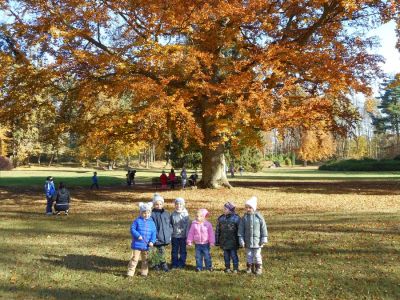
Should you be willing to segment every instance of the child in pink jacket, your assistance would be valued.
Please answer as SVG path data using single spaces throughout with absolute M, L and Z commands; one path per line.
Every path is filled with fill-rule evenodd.
M 188 234 L 187 241 L 188 246 L 191 246 L 194 242 L 195 246 L 196 272 L 203 270 L 203 258 L 205 265 L 205 269 L 209 271 L 213 271 L 212 267 L 212 263 L 210 251 L 210 246 L 215 246 L 215 235 L 211 223 L 206 220 L 208 213 L 207 209 L 199 209 L 197 212 L 196 219 L 192 223 L 189 230 Z

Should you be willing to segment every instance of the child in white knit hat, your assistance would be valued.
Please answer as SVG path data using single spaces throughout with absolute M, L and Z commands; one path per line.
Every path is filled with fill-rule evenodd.
M 247 273 L 253 273 L 257 275 L 262 275 L 262 262 L 261 249 L 268 241 L 267 225 L 261 213 L 257 211 L 257 198 L 253 196 L 248 200 L 246 201 L 245 205 L 246 211 L 240 222 L 238 234 L 239 238 L 239 243 L 241 246 L 246 248 L 247 264 Z
M 156 247 L 159 257 L 159 261 L 154 267 L 155 270 L 159 270 L 161 269 L 166 272 L 170 271 L 166 262 L 165 253 L 165 247 L 171 243 L 172 227 L 170 220 L 170 216 L 169 212 L 164 209 L 164 198 L 158 194 L 154 194 L 153 199 L 153 207 L 151 216 L 153 220 L 156 225 L 157 233 L 157 239 L 154 245 Z
M 185 207 L 185 201 L 182 197 L 175 198 L 175 209 L 171 216 L 171 222 L 173 230 L 172 233 L 172 239 L 171 246 L 172 244 L 171 255 L 171 268 L 184 268 L 186 265 L 187 250 L 186 247 L 186 241 L 190 223 L 189 215 L 187 210 Z
M 147 276 L 148 272 L 148 256 L 149 248 L 152 247 L 156 240 L 156 227 L 154 222 L 151 217 L 151 213 L 152 203 L 146 203 L 140 202 L 139 205 L 140 214 L 138 218 L 134 220 L 131 226 L 132 244 L 131 242 L 132 255 L 129 263 L 128 268 L 127 276 L 133 276 L 135 272 L 140 256 L 142 261 L 141 268 L 141 276 Z

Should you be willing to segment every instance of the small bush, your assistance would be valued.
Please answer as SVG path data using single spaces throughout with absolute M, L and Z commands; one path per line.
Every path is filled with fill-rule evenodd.
M 262 163 L 261 165 L 262 160 L 262 156 L 260 152 L 257 148 L 251 147 L 245 147 L 241 152 L 239 161 L 237 161 L 237 164 L 243 166 L 244 170 L 248 171 L 257 172 L 261 170 L 262 168 Z
M 384 160 L 364 159 L 360 160 L 352 159 L 347 160 L 337 161 L 331 161 L 319 167 L 319 170 L 336 171 L 400 171 L 400 160 Z
M 395 160 L 400 160 L 400 155 L 398 155 L 393 158 Z
M 1 156 L 0 157 L 0 170 L 10 170 L 14 167 L 13 166 L 11 162 L 8 158 Z

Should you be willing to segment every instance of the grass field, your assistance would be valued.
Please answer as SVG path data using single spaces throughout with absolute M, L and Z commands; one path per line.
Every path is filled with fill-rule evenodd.
M 95 170 L 98 174 L 100 185 L 109 186 L 123 186 L 126 182 L 126 171 L 118 169 L 110 171 L 85 168 L 51 167 L 34 167 L 30 168 L 20 168 L 9 171 L 0 171 L 0 186 L 43 186 L 46 177 L 50 175 L 54 177 L 56 182 L 64 181 L 69 186 L 79 186 L 81 187 L 90 186 L 91 182 L 91 177 Z M 282 181 L 308 182 L 335 181 L 366 181 L 370 182 L 393 181 L 400 181 L 400 172 L 344 172 L 320 171 L 315 167 L 309 167 L 307 168 L 285 168 L 269 169 L 265 171 L 256 173 L 246 172 L 241 176 L 237 173 L 235 178 L 229 178 L 235 182 L 244 182 L 248 181 L 255 182 Z M 151 182 L 151 178 L 160 176 L 162 169 L 141 169 L 137 169 L 136 178 L 137 183 L 147 183 Z M 181 170 L 177 170 L 178 175 Z
M 273 170 L 267 173 L 246 175 L 235 180 L 236 188 L 229 190 L 191 190 L 162 192 L 168 210 L 172 210 L 173 199 L 178 196 L 185 197 L 190 215 L 203 206 L 211 211 L 210 220 L 214 225 L 225 201 L 231 200 L 237 204 L 239 214 L 243 214 L 244 201 L 253 195 L 259 197 L 259 209 L 264 215 L 268 225 L 270 242 L 263 251 L 264 275 L 259 277 L 244 274 L 228 275 L 223 273 L 222 250 L 212 248 L 213 263 L 216 271 L 212 273 L 194 273 L 194 248 L 188 252 L 188 269 L 166 273 L 151 271 L 148 278 L 135 277 L 131 279 L 124 277 L 130 255 L 130 223 L 137 215 L 137 202 L 151 199 L 154 189 L 128 190 L 124 185 L 125 171 L 106 171 L 98 173 L 104 184 L 107 177 L 116 178 L 113 186 L 96 191 L 89 191 L 91 171 L 56 169 L 31 171 L 27 169 L 0 173 L 0 298 L 9 299 L 271 299 L 400 299 L 400 175 L 391 173 L 373 174 L 356 173 L 348 174 L 333 173 L 331 177 L 313 170 Z M 70 216 L 44 216 L 45 202 L 42 191 L 43 178 L 48 174 L 69 182 L 73 198 Z M 141 171 L 143 179 L 155 176 L 159 170 L 152 172 Z M 245 266 L 244 253 L 240 249 L 241 269 Z

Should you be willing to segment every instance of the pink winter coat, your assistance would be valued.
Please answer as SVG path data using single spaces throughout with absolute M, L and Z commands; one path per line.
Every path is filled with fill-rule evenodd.
M 192 243 L 197 244 L 208 244 L 208 243 L 212 246 L 216 245 L 215 244 L 215 235 L 211 223 L 207 221 L 205 221 L 201 223 L 196 220 L 194 220 L 191 225 L 188 233 L 187 242 L 188 245 L 191 245 Z

